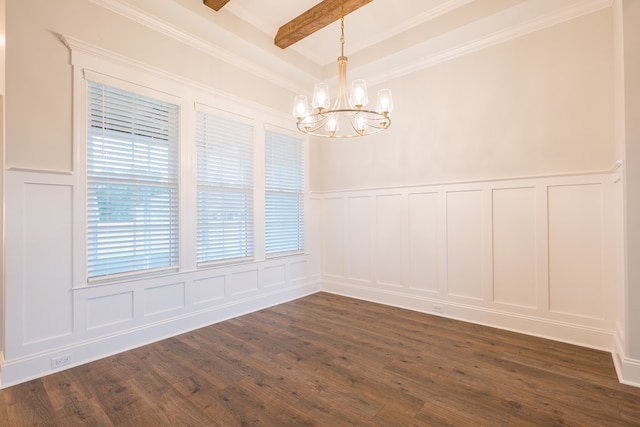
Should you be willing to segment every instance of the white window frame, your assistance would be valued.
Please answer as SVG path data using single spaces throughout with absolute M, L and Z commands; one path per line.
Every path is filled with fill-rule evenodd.
M 179 263 L 178 254 L 179 240 L 179 140 L 180 106 L 160 99 L 87 79 L 87 94 L 91 93 L 87 118 L 88 137 L 86 141 L 87 189 L 87 251 L 89 283 L 103 281 L 115 276 L 125 276 L 177 270 Z
M 200 104 L 196 104 L 195 111 L 197 117 L 196 126 L 196 165 L 197 179 L 196 190 L 197 194 L 196 203 L 196 252 L 197 264 L 199 268 L 224 264 L 253 261 L 255 257 L 255 225 L 256 221 L 255 210 L 255 145 L 256 125 L 255 120 L 237 114 Z M 223 245 L 231 243 L 245 249 L 236 251 L 230 250 L 228 254 L 214 259 L 200 260 L 199 246 L 200 242 L 200 202 L 199 193 L 203 191 L 208 192 L 201 185 L 199 171 L 200 166 L 199 159 L 200 150 L 199 139 L 199 114 L 204 114 L 215 119 L 221 119 L 247 127 L 251 129 L 251 139 L 249 143 L 250 157 L 248 164 L 250 168 L 250 181 L 244 181 L 242 186 L 234 185 L 229 185 L 228 181 L 222 177 L 217 188 L 210 188 L 210 191 L 219 197 L 225 194 L 232 195 L 248 195 L 250 203 L 247 215 L 241 222 L 241 228 L 245 231 L 240 231 L 231 236 L 221 238 Z M 227 169 L 226 172 L 241 172 Z M 246 219 L 250 220 L 249 224 L 244 223 Z M 219 254 L 224 254 L 224 248 Z M 228 160 L 242 160 L 241 158 Z M 222 207 L 225 212 L 227 207 Z M 232 241 L 226 241 L 227 237 Z M 242 256 L 240 252 L 246 252 Z M 234 207 L 230 204 L 228 208 Z M 240 167 L 247 166 L 241 164 Z M 247 239 L 242 239 L 243 235 Z
M 307 142 L 305 137 L 299 133 L 292 132 L 285 129 L 279 128 L 272 126 L 266 126 L 264 131 L 265 137 L 265 144 L 264 148 L 265 154 L 264 164 L 265 176 L 265 183 L 264 187 L 265 195 L 264 207 L 265 213 L 265 240 L 264 245 L 266 258 L 273 258 L 306 253 L 307 237 L 306 227 L 308 223 L 307 215 L 308 207 L 308 181 Z M 285 189 L 281 187 L 274 191 L 270 191 L 268 188 L 267 168 L 271 162 L 267 157 L 267 132 L 278 134 L 299 141 L 300 155 L 299 163 L 302 170 L 302 183 L 295 189 Z M 297 197 L 302 206 L 302 212 L 299 216 L 299 222 L 297 231 L 298 237 L 298 247 L 295 249 L 291 249 L 269 252 L 267 249 L 269 244 L 268 240 L 269 216 L 267 206 L 270 192 L 276 194 Z
M 74 193 L 73 204 L 73 289 L 78 290 L 87 287 L 117 285 L 127 283 L 148 283 L 149 279 L 179 275 L 218 267 L 218 265 L 198 265 L 196 259 L 196 154 L 195 139 L 196 109 L 202 105 L 250 118 L 255 122 L 254 149 L 254 258 L 243 262 L 265 262 L 265 234 L 264 147 L 265 129 L 270 128 L 300 136 L 290 119 L 290 115 L 220 91 L 166 71 L 123 56 L 71 37 L 61 36 L 64 42 L 70 50 L 73 75 L 73 150 L 72 169 Z M 86 174 L 87 106 L 87 80 L 94 81 L 167 101 L 180 106 L 179 201 L 179 269 L 174 272 L 162 272 L 152 275 L 113 277 L 103 282 L 93 282 L 89 285 L 87 278 Z M 305 150 L 305 205 L 308 206 L 308 138 L 303 135 Z M 309 226 L 306 216 L 310 213 L 305 209 L 305 227 Z M 310 233 L 305 229 L 305 241 Z

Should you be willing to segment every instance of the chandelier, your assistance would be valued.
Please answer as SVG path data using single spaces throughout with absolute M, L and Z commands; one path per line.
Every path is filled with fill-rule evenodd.
M 337 96 L 332 106 L 331 103 L 328 84 L 319 82 L 315 86 L 310 110 L 306 95 L 297 95 L 294 100 L 293 113 L 297 127 L 300 131 L 310 135 L 332 138 L 346 138 L 364 136 L 388 129 L 391 123 L 390 114 L 393 110 L 393 102 L 390 89 L 379 89 L 376 110 L 365 109 L 368 103 L 367 89 L 365 80 L 359 79 L 352 82 L 351 91 L 347 93 L 347 58 L 344 54 L 344 9 L 341 18 L 341 55 L 338 59 L 338 81 Z

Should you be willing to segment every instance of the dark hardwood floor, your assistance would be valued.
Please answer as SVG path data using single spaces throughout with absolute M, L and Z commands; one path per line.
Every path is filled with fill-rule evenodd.
M 0 426 L 48 425 L 53 426 L 344 426 L 640 426 L 640 388 L 618 384 L 610 354 L 505 331 L 323 293 L 317 294 L 224 322 L 0 391 Z

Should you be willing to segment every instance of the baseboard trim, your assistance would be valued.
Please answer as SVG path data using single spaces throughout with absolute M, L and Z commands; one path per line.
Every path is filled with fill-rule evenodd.
M 630 358 L 626 357 L 622 339 L 620 335 L 620 331 L 617 331 L 615 338 L 615 350 L 612 352 L 614 364 L 618 378 L 620 383 L 636 387 L 640 387 L 640 360 Z
M 172 337 L 193 330 L 299 298 L 318 292 L 319 282 L 313 282 L 281 289 L 273 292 L 254 295 L 232 303 L 199 311 L 194 311 L 182 316 L 112 334 L 35 354 L 8 360 L 1 360 L 0 367 L 1 378 L 0 389 L 5 388 L 60 371 L 78 366 L 138 347 Z M 52 359 L 70 357 L 70 362 L 58 368 L 52 368 Z
M 424 296 L 403 293 L 399 291 L 389 291 L 324 280 L 322 291 L 425 313 L 483 325 L 581 346 L 611 352 L 614 347 L 612 331 L 535 317 L 522 315 L 499 310 L 450 302 Z M 440 307 L 441 312 L 433 311 L 434 304 Z

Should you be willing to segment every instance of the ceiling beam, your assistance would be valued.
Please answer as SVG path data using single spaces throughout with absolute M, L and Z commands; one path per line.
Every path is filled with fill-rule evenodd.
M 374 0 L 324 0 L 300 15 L 289 22 L 280 27 L 274 41 L 275 45 L 283 49 L 290 46 L 324 27 L 341 18 L 343 11 L 345 16 L 350 13 L 369 3 Z
M 218 11 L 227 4 L 230 0 L 203 0 L 203 3 L 207 6 L 211 8 L 216 11 Z

